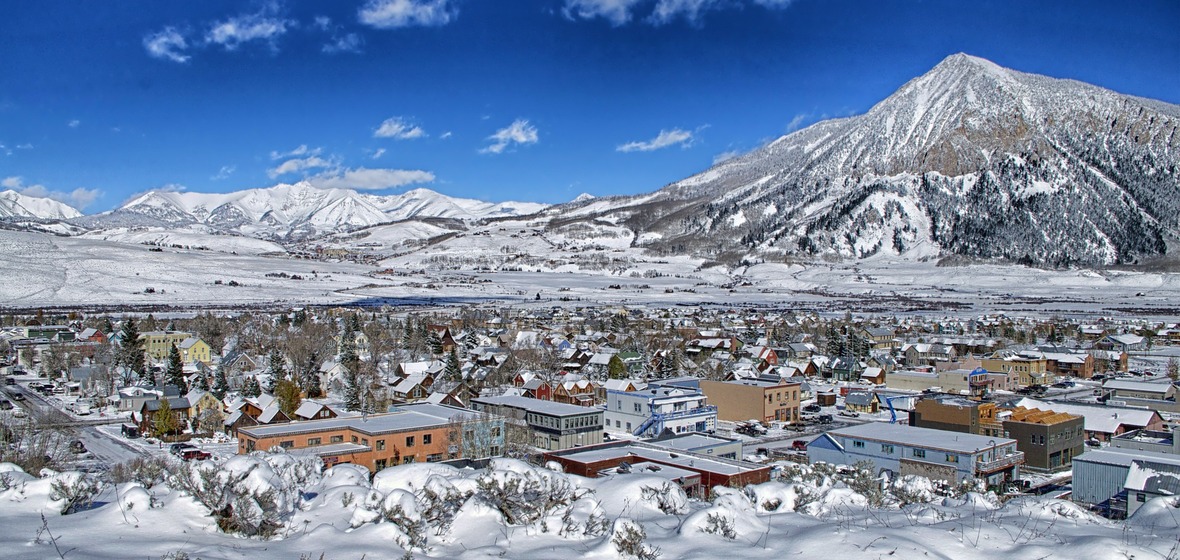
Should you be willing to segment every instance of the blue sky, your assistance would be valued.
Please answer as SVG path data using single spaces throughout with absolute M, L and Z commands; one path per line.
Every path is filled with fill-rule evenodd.
M 347 186 L 385 195 L 423 186 L 449 195 L 491 200 L 568 201 L 583 192 L 599 195 L 646 193 L 707 168 L 716 161 L 825 118 L 860 113 L 955 52 L 966 52 L 1015 69 L 1090 82 L 1122 92 L 1180 104 L 1180 2 L 801 0 L 407 0 L 226 2 L 0 0 L 0 187 L 58 198 L 92 213 L 113 208 L 136 193 L 162 188 L 221 193 L 307 179 L 320 187 Z

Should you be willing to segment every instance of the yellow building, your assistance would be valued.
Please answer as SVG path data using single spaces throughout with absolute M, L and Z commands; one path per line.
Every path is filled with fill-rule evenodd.
M 1048 370 L 1048 360 L 1044 355 L 1034 356 L 1019 354 L 1001 355 L 997 354 L 982 360 L 982 367 L 991 373 L 1006 373 L 1011 370 L 1018 375 L 1020 385 L 1025 386 L 1046 384 L 1050 378 Z
M 785 422 L 795 422 L 799 420 L 800 404 L 800 384 L 796 383 L 749 379 L 737 381 L 719 381 L 701 380 L 700 386 L 709 403 L 717 406 L 718 419 L 730 421 L 742 421 L 752 419 L 762 422 L 780 421 Z
M 198 362 L 210 364 L 212 351 L 209 345 L 199 338 L 192 337 L 184 340 L 178 346 L 181 356 L 182 361 L 186 364 L 192 364 Z
M 175 344 L 179 347 L 180 344 L 186 340 L 193 337 L 192 333 L 181 331 L 151 331 L 140 334 L 140 338 L 143 342 L 144 353 L 151 359 L 157 361 L 163 361 L 168 357 L 171 346 Z

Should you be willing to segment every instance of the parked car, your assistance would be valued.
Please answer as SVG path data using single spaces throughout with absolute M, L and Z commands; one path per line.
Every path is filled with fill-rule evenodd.
M 803 408 L 804 411 L 809 412 L 817 413 L 821 411 L 821 407 L 815 403 L 813 403 L 808 405 Z
M 796 440 L 792 442 L 792 449 L 798 451 L 805 451 L 807 446 L 807 442 L 803 440 Z
M 11 401 L 7 400 L 8 399 L 0 400 L 0 410 L 10 410 L 14 408 L 14 406 Z
M 175 443 L 170 445 L 169 450 L 170 453 L 177 456 L 181 456 L 187 450 L 191 450 L 198 449 L 194 445 L 187 443 L 182 442 L 180 443 Z
M 22 392 L 17 391 L 13 391 L 11 395 L 11 399 L 14 401 L 22 401 L 26 398 Z
M 69 444 L 69 448 L 72 453 L 78 454 L 85 453 L 87 450 L 85 446 L 81 440 L 74 440 Z
M 822 414 L 817 417 L 817 421 L 822 424 L 829 424 L 833 422 L 833 418 L 831 414 Z
M 840 411 L 839 410 L 839 415 L 847 417 L 858 417 L 859 413 L 855 411 L 845 409 Z
M 185 461 L 200 460 L 206 460 L 211 458 L 211 454 L 205 451 L 194 448 L 186 449 L 180 453 L 180 458 Z

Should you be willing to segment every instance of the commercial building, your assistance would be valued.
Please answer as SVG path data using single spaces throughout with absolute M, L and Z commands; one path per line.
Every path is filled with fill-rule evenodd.
M 329 466 L 342 463 L 352 463 L 364 466 L 374 472 L 393 465 L 417 462 L 434 462 L 459 458 L 482 458 L 471 455 L 497 456 L 503 447 L 503 418 L 481 417 L 465 409 L 436 404 L 418 403 L 400 406 L 388 413 L 341 417 L 281 424 L 244 427 L 237 432 L 239 454 L 276 447 L 318 455 Z
M 1117 517 L 1132 513 L 1153 497 L 1180 494 L 1180 456 L 1154 452 L 1110 447 L 1105 449 L 1089 451 L 1073 460 L 1072 499 L 1076 502 L 1102 509 L 1108 516 Z
M 1030 469 L 1044 471 L 1056 471 L 1070 468 L 1073 458 L 1083 454 L 1085 447 L 1084 417 L 1068 413 L 1019 407 L 1013 410 L 1000 412 L 998 416 L 1006 435 L 1016 440 L 1018 449 L 1025 454 L 1025 466 Z
M 556 450 L 597 444 L 603 441 L 604 413 L 602 409 L 535 399 L 521 396 L 497 396 L 471 399 L 471 409 L 490 413 L 524 422 L 532 435 L 531 444 L 544 450 Z
M 608 391 L 605 418 L 605 430 L 649 437 L 663 434 L 666 430 L 673 434 L 691 432 L 712 432 L 716 430 L 717 407 L 706 403 L 706 395 L 696 390 L 683 387 L 651 385 L 640 391 Z
M 809 443 L 807 447 L 809 461 L 848 465 L 867 460 L 873 463 L 878 471 L 889 471 L 899 475 L 913 474 L 953 483 L 968 479 L 986 480 L 991 486 L 1018 479 L 1020 465 L 1024 463 L 1024 454 L 1017 450 L 1016 441 L 1008 438 L 992 437 L 883 423 L 867 423 L 860 425 L 829 431 Z
M 699 385 L 709 403 L 717 407 L 717 417 L 722 420 L 731 421 L 741 421 L 753 419 L 763 422 L 798 422 L 800 413 L 800 385 L 792 382 L 757 379 L 747 379 L 735 381 L 718 381 L 702 380 Z

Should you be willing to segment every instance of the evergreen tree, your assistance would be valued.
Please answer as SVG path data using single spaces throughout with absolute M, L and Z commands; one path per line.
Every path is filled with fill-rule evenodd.
M 146 371 L 143 345 L 137 325 L 131 317 L 124 321 L 122 326 L 120 347 L 117 355 L 118 363 L 131 370 L 134 374 L 142 377 Z
M 608 363 L 608 374 L 611 379 L 622 379 L 627 377 L 627 370 L 626 365 L 619 356 L 616 354 L 611 357 Z
M 460 361 L 454 348 L 453 347 L 447 358 L 444 375 L 446 379 L 453 381 L 459 380 L 461 378 L 462 374 Z
M 224 399 L 230 388 L 224 370 L 219 367 L 216 373 L 214 383 L 211 392 L 219 399 Z
M 444 351 L 442 340 L 440 336 L 436 330 L 430 329 L 428 332 L 427 337 L 428 345 L 431 353 L 436 356 L 442 355 Z
M 303 367 L 299 380 L 302 391 L 306 394 L 308 398 L 317 398 L 322 396 L 319 373 L 320 363 L 318 353 L 313 349 L 309 354 L 306 362 Z
M 343 339 L 340 359 L 340 363 L 344 371 L 344 402 L 346 410 L 353 411 L 359 411 L 362 405 L 363 391 L 361 384 L 360 359 L 356 352 L 354 343 L 350 336 Z
M 277 349 L 272 349 L 269 356 L 269 379 L 265 388 L 268 393 L 274 394 L 277 384 L 281 381 L 287 379 L 288 375 L 285 365 L 285 360 L 281 354 Z
M 154 431 L 157 436 L 167 435 L 176 432 L 179 428 L 179 423 L 175 415 L 172 410 L 169 400 L 167 397 L 159 399 L 160 404 L 158 409 L 153 416 L 152 423 Z
M 113 334 L 115 330 L 113 325 L 109 316 L 108 317 L 104 317 L 103 322 L 100 327 L 100 329 L 104 334 L 109 335 Z
M 289 416 L 293 416 L 294 412 L 298 409 L 302 401 L 301 391 L 298 385 L 289 379 L 282 379 L 276 384 L 275 395 L 279 403 L 280 409 Z
M 167 367 L 165 373 L 165 383 L 175 385 L 179 390 L 181 394 L 188 393 L 188 388 L 183 369 L 183 363 L 181 359 L 180 353 L 176 345 L 172 344 L 169 351 Z
M 210 391 L 211 388 L 208 377 L 205 373 L 198 373 L 196 380 L 196 388 L 203 391 Z
M 241 396 L 249 398 L 254 398 L 261 395 L 261 387 L 256 377 L 250 374 L 247 378 L 241 390 Z

